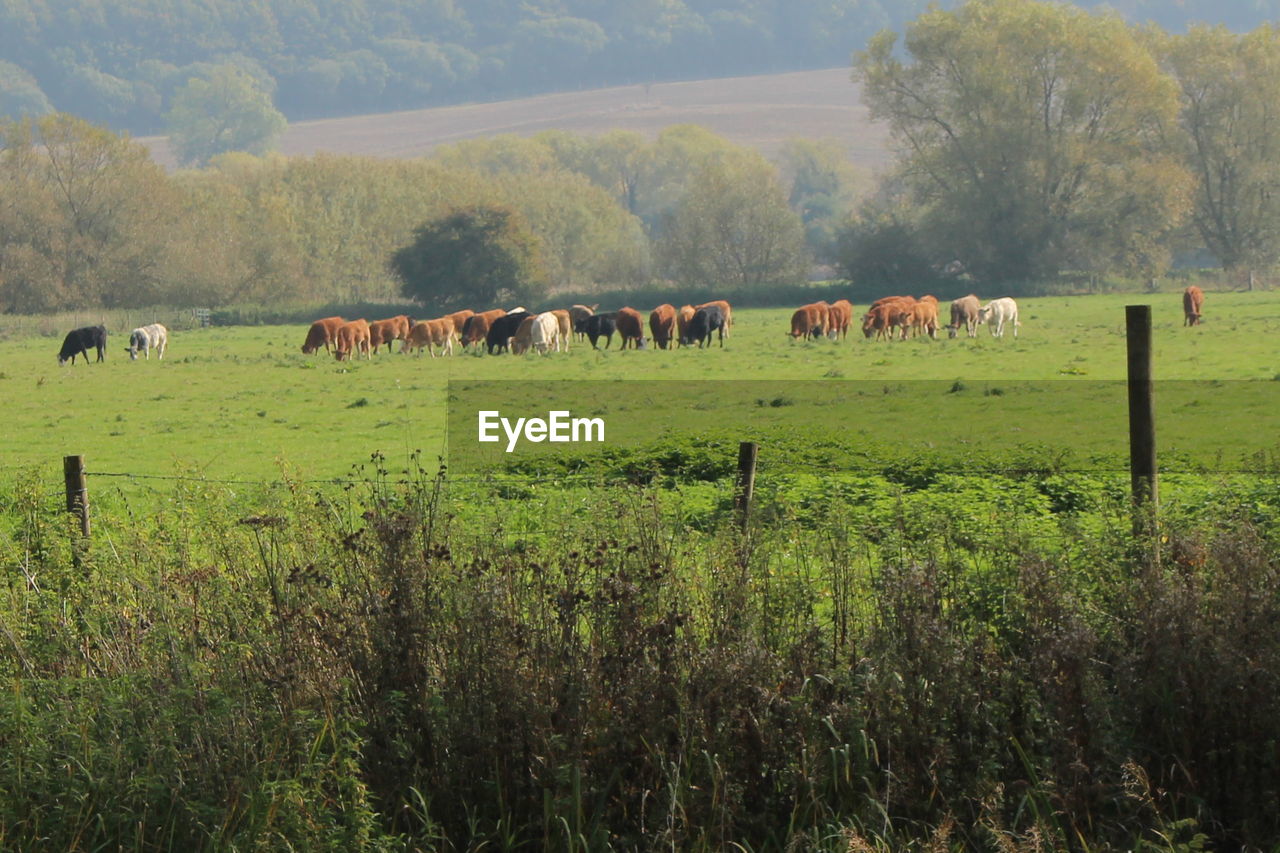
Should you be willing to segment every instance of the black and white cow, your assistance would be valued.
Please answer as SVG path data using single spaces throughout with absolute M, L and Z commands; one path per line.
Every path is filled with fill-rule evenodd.
M 135 360 L 139 353 L 143 354 L 145 359 L 149 361 L 149 354 L 152 349 L 157 351 L 158 359 L 162 359 L 167 346 L 167 330 L 165 326 L 157 323 L 137 328 L 132 331 L 128 348 L 131 360 Z

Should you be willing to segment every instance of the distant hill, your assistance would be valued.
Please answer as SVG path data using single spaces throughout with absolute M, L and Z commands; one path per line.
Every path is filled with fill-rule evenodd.
M 671 124 L 696 123 L 739 143 L 752 146 L 772 157 L 789 137 L 832 137 L 844 142 L 851 162 L 873 170 L 890 162 L 887 128 L 871 121 L 847 67 L 814 71 L 594 89 L 513 100 L 293 123 L 282 137 L 278 150 L 287 155 L 310 155 L 320 152 L 399 158 L 420 157 L 440 145 L 466 139 L 504 134 L 529 135 L 552 128 L 593 135 L 618 128 L 652 136 Z M 171 168 L 177 165 L 164 137 L 143 137 L 158 161 Z

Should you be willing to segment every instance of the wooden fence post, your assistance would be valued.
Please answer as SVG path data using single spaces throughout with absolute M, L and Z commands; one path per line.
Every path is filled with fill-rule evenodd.
M 740 530 L 745 531 L 748 524 L 754 489 L 754 484 L 758 451 L 758 444 L 753 442 L 740 442 L 737 477 L 735 491 L 735 508 L 737 512 Z
M 76 515 L 80 524 L 80 539 L 72 543 L 73 558 L 76 565 L 80 565 L 82 553 L 90 535 L 90 522 L 87 486 L 83 455 L 64 456 L 64 483 L 66 502 L 66 511 Z
M 1127 343 L 1131 489 L 1134 505 L 1134 529 L 1136 534 L 1147 533 L 1154 535 L 1154 519 L 1158 504 L 1158 488 L 1153 396 L 1151 307 L 1147 305 L 1126 305 L 1126 331 Z

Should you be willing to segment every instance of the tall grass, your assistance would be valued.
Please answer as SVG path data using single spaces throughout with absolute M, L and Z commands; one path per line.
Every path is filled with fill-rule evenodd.
M 268 849 L 1091 850 L 1266 846 L 1280 834 L 1273 798 L 1280 787 L 1280 580 L 1272 485 L 1216 492 L 1192 514 L 1171 506 L 1160 560 L 1136 558 L 1123 505 L 1094 488 L 1088 512 L 1028 501 L 987 505 L 899 488 L 869 516 L 864 496 L 838 497 L 801 517 L 777 495 L 742 537 L 724 504 L 699 524 L 686 523 L 678 494 L 644 486 L 565 493 L 544 501 L 504 501 L 487 486 L 381 472 L 368 488 L 320 494 L 300 484 L 246 501 L 202 482 L 181 483 L 156 512 L 101 517 L 80 570 L 69 554 L 69 525 L 37 481 L 21 480 L 4 494 L 6 588 L 0 606 L 0 846 L 16 849 Z

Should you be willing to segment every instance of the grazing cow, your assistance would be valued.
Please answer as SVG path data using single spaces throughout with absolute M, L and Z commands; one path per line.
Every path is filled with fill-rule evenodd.
M 909 325 L 913 336 L 921 332 L 925 333 L 932 339 L 936 339 L 937 335 L 938 320 L 937 301 L 929 296 L 915 303 L 910 310 Z M 906 327 L 903 331 L 903 337 L 906 338 Z
M 453 355 L 454 326 L 450 314 L 437 319 L 420 321 L 413 324 L 401 348 L 401 353 L 415 351 L 419 354 L 424 347 L 432 358 L 437 357 L 432 347 L 439 347 L 443 355 Z
M 143 353 L 145 359 L 149 361 L 149 354 L 152 349 L 157 351 L 158 359 L 162 359 L 167 346 L 168 333 L 165 326 L 156 323 L 134 329 L 130 336 L 130 343 L 127 349 L 130 355 L 131 360 L 135 360 L 139 351 Z
M 559 339 L 561 335 L 561 326 L 560 319 L 555 312 L 545 312 L 535 316 L 531 319 L 532 325 L 530 332 L 531 346 L 540 354 L 544 355 L 553 350 L 559 350 Z
M 827 331 L 829 319 L 829 305 L 824 301 L 802 306 L 793 313 L 791 320 L 791 337 L 796 338 L 820 337 Z
M 719 330 L 719 342 L 721 349 L 726 335 L 726 320 L 722 308 L 716 304 L 709 304 L 697 309 L 689 325 L 689 343 L 696 340 L 700 349 L 704 343 L 709 346 L 711 339 L 712 332 Z
M 965 326 L 967 337 L 976 337 L 981 306 L 980 301 L 976 295 L 971 294 L 952 301 L 950 308 L 950 323 L 948 327 L 949 338 L 957 338 L 961 325 Z
M 527 312 L 510 341 L 510 352 L 514 355 L 519 355 L 529 351 L 532 345 L 532 336 L 536 316 Z
M 569 311 L 565 309 L 554 309 L 548 313 L 556 317 L 558 326 L 557 351 L 569 352 L 569 344 L 574 332 L 572 318 Z
M 485 340 L 488 353 L 492 355 L 505 349 L 510 350 L 510 341 L 516 334 L 524 320 L 529 316 L 528 311 L 520 311 L 507 313 L 491 322 Z
M 621 338 L 621 349 L 627 349 L 629 344 L 636 349 L 646 349 L 646 340 L 643 334 L 644 322 L 640 312 L 630 307 L 623 307 L 616 312 L 615 321 L 615 327 Z
M 1002 337 L 1006 323 L 1012 323 L 1014 337 L 1017 338 L 1020 325 L 1018 318 L 1018 309 L 1014 299 L 1007 297 L 1002 297 L 991 301 L 980 309 L 979 316 L 979 322 L 988 324 L 992 329 L 992 337 Z
M 665 303 L 652 310 L 649 316 L 649 325 L 653 341 L 659 349 L 667 349 L 673 347 L 677 330 L 677 315 L 675 307 Z
M 345 323 L 338 328 L 335 338 L 334 353 L 335 359 L 342 361 L 349 357 L 353 359 L 362 351 L 367 359 L 371 359 L 370 346 L 370 330 L 369 323 L 363 319 L 356 319 Z
M 681 345 L 688 345 L 688 326 L 694 316 L 696 309 L 690 305 L 684 305 L 678 310 L 676 319 L 677 325 L 677 339 Z
M 74 366 L 76 355 L 83 355 L 87 364 L 89 360 L 88 351 L 91 347 L 96 349 L 97 356 L 96 361 L 100 362 L 105 360 L 107 331 L 104 325 L 77 328 L 69 332 L 64 339 L 58 358 L 61 365 L 69 360 Z
M 720 308 L 723 316 L 723 327 L 721 331 L 721 342 L 724 337 L 728 337 L 733 325 L 732 312 L 731 307 L 729 302 L 725 300 L 715 300 L 695 306 L 695 310 L 711 306 L 715 306 Z
M 369 324 L 370 330 L 370 345 L 372 352 L 376 353 L 384 343 L 388 346 L 388 352 L 392 351 L 394 340 L 403 341 L 407 339 L 408 333 L 413 322 L 407 315 L 398 315 L 391 318 L 374 321 Z
M 852 322 L 853 312 L 853 305 L 845 298 L 830 304 L 828 311 L 828 336 L 834 339 L 847 337 L 848 331 Z
M 315 352 L 323 345 L 327 353 L 331 351 L 329 346 L 334 342 L 337 329 L 346 322 L 341 316 L 334 316 L 314 321 L 309 330 L 302 348 L 303 354 L 311 354 Z
M 613 336 L 616 330 L 616 312 L 589 315 L 584 322 L 584 332 L 591 342 L 593 349 L 597 348 L 597 342 L 600 337 L 606 338 L 605 350 L 609 348 Z
M 1184 326 L 1194 326 L 1200 324 L 1204 295 L 1202 290 L 1198 286 L 1192 285 L 1186 288 L 1183 294 Z
M 486 340 L 493 321 L 507 314 L 504 309 L 493 309 L 476 314 L 466 319 L 461 334 L 461 343 L 464 348 L 471 344 L 477 344 Z
M 885 339 L 893 340 L 893 327 L 902 325 L 902 317 L 910 317 L 914 300 L 909 297 L 898 297 L 879 300 L 873 304 L 863 318 L 863 330 L 865 338 Z M 906 327 L 903 327 L 905 337 Z

